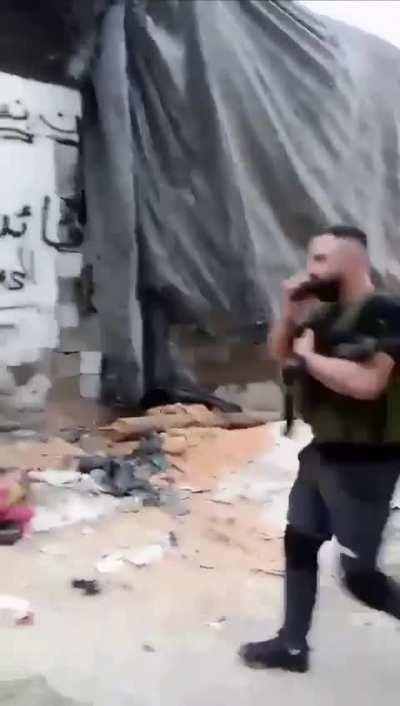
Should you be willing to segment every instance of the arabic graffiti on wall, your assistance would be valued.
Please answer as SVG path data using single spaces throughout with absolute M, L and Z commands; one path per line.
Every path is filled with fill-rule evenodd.
M 41 113 L 37 114 L 29 112 L 22 99 L 15 99 L 5 103 L 0 104 L 0 140 L 17 141 L 33 144 L 35 137 L 43 136 L 63 144 L 68 144 L 77 147 L 79 143 L 79 117 L 71 115 L 66 116 L 63 112 L 57 111 L 54 117 L 47 117 Z
M 43 348 L 53 348 L 57 342 L 56 310 L 58 293 L 57 270 L 57 258 L 68 252 L 76 252 L 81 243 L 82 233 L 73 214 L 76 209 L 79 189 L 77 179 L 80 103 L 77 94 L 70 90 L 0 73 L 0 156 L 4 177 L 0 191 L 0 327 L 3 337 L 0 353 L 0 363 L 16 364 L 38 360 Z
M 4 267 L 4 259 L 0 268 L 0 284 L 9 290 L 19 290 L 24 288 L 26 281 L 34 281 L 34 270 L 35 252 L 25 241 L 24 237 L 28 232 L 28 227 L 33 221 L 33 208 L 29 205 L 25 204 L 13 214 L 0 215 L 0 253 L 3 238 L 18 239 L 13 249 L 15 254 L 14 263 L 17 269 L 9 271 Z M 40 206 L 39 226 L 40 230 L 40 237 L 43 243 L 59 252 L 67 252 L 74 251 L 75 247 L 80 245 L 80 231 L 75 243 L 64 242 L 58 238 L 53 240 L 49 230 L 49 213 L 53 202 L 49 195 L 45 195 Z M 60 213 L 59 227 L 69 223 L 70 218 L 69 211 Z M 5 240 L 3 244 L 7 244 L 7 250 L 11 249 L 13 241 Z

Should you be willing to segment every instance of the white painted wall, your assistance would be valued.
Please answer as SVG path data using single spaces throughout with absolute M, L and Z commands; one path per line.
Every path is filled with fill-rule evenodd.
M 60 200 L 58 194 L 57 178 L 62 170 L 56 160 L 65 152 L 67 170 L 73 168 L 73 161 L 78 159 L 78 149 L 70 145 L 78 142 L 77 119 L 81 112 L 80 97 L 77 92 L 61 87 L 28 80 L 0 72 L 0 166 L 2 176 L 0 190 L 0 364 L 14 366 L 39 360 L 42 350 L 55 348 L 58 338 L 58 322 L 56 317 L 58 293 L 57 277 L 65 272 L 75 276 L 79 274 L 80 256 L 76 253 L 59 253 L 56 246 L 59 241 L 58 225 L 60 218 Z M 69 145 L 60 150 L 59 140 L 67 141 Z M 53 244 L 49 245 L 44 239 L 44 233 Z

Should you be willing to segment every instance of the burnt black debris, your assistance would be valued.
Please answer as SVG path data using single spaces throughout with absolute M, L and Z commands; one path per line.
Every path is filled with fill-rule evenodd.
M 72 587 L 82 591 L 84 595 L 88 596 L 92 596 L 101 593 L 101 588 L 97 580 L 93 579 L 84 579 L 73 579 L 71 583 Z

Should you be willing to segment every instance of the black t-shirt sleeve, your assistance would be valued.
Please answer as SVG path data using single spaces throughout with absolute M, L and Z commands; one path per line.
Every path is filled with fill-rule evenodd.
M 381 339 L 392 339 L 399 338 L 399 357 L 400 355 L 400 299 L 386 295 L 376 295 L 369 300 L 365 306 L 361 314 L 359 324 L 360 333 L 365 336 Z

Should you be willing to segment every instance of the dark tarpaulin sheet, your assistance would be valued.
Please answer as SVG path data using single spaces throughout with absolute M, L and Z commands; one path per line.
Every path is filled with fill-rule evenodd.
M 101 315 L 105 356 L 104 384 L 112 397 L 132 404 L 152 388 L 191 385 L 169 342 L 169 324 L 190 321 L 204 327 L 214 315 L 222 316 L 233 331 L 269 319 L 278 308 L 280 281 L 303 262 L 308 236 L 332 222 L 356 224 L 369 232 L 372 258 L 379 270 L 397 275 L 400 256 L 399 112 L 400 108 L 399 51 L 381 40 L 337 22 L 311 14 L 296 3 L 262 0 L 130 0 L 110 3 L 102 22 L 97 53 L 85 93 L 84 149 L 89 236 L 93 254 L 98 309 Z

